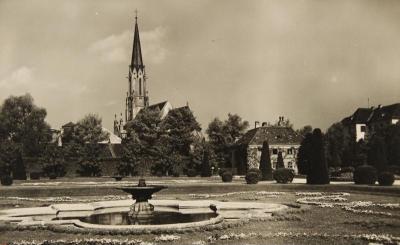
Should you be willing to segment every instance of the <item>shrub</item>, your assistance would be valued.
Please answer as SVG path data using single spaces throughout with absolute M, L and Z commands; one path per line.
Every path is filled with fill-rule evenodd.
M 277 182 L 278 183 L 288 183 L 293 181 L 295 174 L 294 176 L 294 171 L 291 169 L 285 168 L 281 168 L 276 170 L 273 172 L 273 177 Z
M 158 177 L 163 177 L 164 175 L 162 171 L 157 171 L 155 175 Z
M 379 185 L 384 186 L 392 186 L 395 180 L 394 175 L 393 173 L 389 172 L 383 172 L 379 174 L 378 181 Z
M 363 165 L 356 168 L 355 172 L 353 177 L 355 184 L 375 184 L 376 180 L 376 169 L 372 166 L 367 165 Z
M 39 172 L 31 172 L 30 175 L 30 179 L 32 180 L 36 180 L 40 179 L 41 173 Z
M 225 173 L 222 173 L 221 177 L 223 182 L 232 182 L 233 177 L 231 172 L 227 171 L 223 172 Z
M 387 168 L 387 172 L 390 172 L 396 174 L 400 174 L 400 166 L 393 165 L 389 165 Z
M 194 169 L 188 169 L 187 172 L 187 176 L 190 177 L 196 177 L 198 174 L 196 170 Z
M 50 180 L 51 179 L 56 179 L 57 178 L 57 174 L 55 173 L 50 173 L 48 175 Z
M 1 178 L 1 185 L 8 186 L 12 185 L 13 181 L 13 178 L 11 176 L 7 175 L 3 175 Z
M 261 177 L 261 173 L 259 169 L 256 169 L 255 168 L 248 170 L 248 171 L 245 177 L 245 179 L 247 184 L 257 184 Z

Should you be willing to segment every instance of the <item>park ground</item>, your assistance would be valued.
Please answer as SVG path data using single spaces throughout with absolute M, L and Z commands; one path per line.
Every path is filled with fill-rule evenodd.
M 218 177 L 204 178 L 147 178 L 148 184 L 165 184 L 169 187 L 156 195 L 155 199 L 201 200 L 208 199 L 224 201 L 243 201 L 290 204 L 297 207 L 291 212 L 277 215 L 268 220 L 251 221 L 242 225 L 221 230 L 207 231 L 197 231 L 192 233 L 172 234 L 167 236 L 155 235 L 98 235 L 58 233 L 46 230 L 36 230 L 12 231 L 4 228 L 0 228 L 0 244 L 12 241 L 28 240 L 27 241 L 90 239 L 99 239 L 103 238 L 119 240 L 139 240 L 146 244 L 244 244 L 397 244 L 400 240 L 400 187 L 397 180 L 394 186 L 388 187 L 357 185 L 343 182 L 320 186 L 312 186 L 304 184 L 304 179 L 297 179 L 291 184 L 277 184 L 273 182 L 260 182 L 255 185 L 247 185 L 242 178 L 235 178 L 232 183 L 222 183 Z M 118 198 L 129 198 L 126 194 L 114 188 L 124 185 L 137 183 L 137 178 L 128 178 L 118 182 L 110 178 L 61 178 L 54 180 L 15 181 L 14 185 L 9 187 L 0 186 L 0 210 L 21 207 L 32 207 L 45 206 L 55 203 L 76 203 Z M 303 204 L 308 201 L 313 204 Z M 349 208 L 344 208 L 343 203 Z

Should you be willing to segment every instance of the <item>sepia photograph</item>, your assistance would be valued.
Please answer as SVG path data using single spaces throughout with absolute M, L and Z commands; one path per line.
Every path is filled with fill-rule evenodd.
M 287 245 L 400 245 L 400 0 L 78 0 L 0 0 L 0 245 Z

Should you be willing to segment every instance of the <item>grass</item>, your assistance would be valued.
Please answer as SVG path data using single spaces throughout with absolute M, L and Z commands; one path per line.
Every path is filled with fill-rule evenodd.
M 387 234 L 400 238 L 400 209 L 388 209 L 384 210 L 392 213 L 395 217 L 389 217 L 377 215 L 355 214 L 344 210 L 339 207 L 329 208 L 323 208 L 315 206 L 309 206 L 305 211 L 279 216 L 269 221 L 253 221 L 242 226 L 212 232 L 206 231 L 176 235 L 180 236 L 180 240 L 173 242 L 162 242 L 162 244 L 194 244 L 207 241 L 208 237 L 224 237 L 224 235 L 244 233 L 245 237 L 241 239 L 222 240 L 218 238 L 213 244 L 368 244 L 367 240 L 354 238 L 348 239 L 344 235 L 371 234 Z M 222 183 L 213 179 L 207 179 L 200 183 L 175 183 L 173 178 L 152 178 L 148 180 L 158 181 L 162 180 L 169 183 L 169 188 L 159 193 L 155 199 L 178 199 L 187 200 L 193 198 L 188 194 L 218 194 L 232 192 L 245 192 L 236 194 L 210 198 L 215 200 L 226 201 L 249 201 L 277 203 L 295 203 L 298 198 L 294 192 L 306 192 L 310 191 L 331 192 L 345 191 L 351 193 L 347 201 L 371 201 L 375 203 L 399 203 L 399 187 L 391 187 L 343 185 L 312 186 L 301 184 L 288 184 L 284 185 L 267 183 L 262 182 L 256 185 L 249 185 L 243 184 L 243 180 L 236 180 L 232 183 Z M 66 186 L 48 187 L 30 187 L 22 186 L 18 185 L 8 188 L 0 187 L 0 196 L 40 197 L 71 196 L 88 199 L 104 195 L 126 195 L 110 186 L 82 186 L 71 188 Z M 61 239 L 72 240 L 76 238 L 88 238 L 89 235 L 81 235 L 62 233 L 57 233 L 44 230 L 30 231 L 16 231 L 0 230 L 0 244 L 10 241 L 19 240 L 49 240 Z M 51 204 L 43 201 L 21 201 L 2 198 L 0 202 L 0 210 L 15 207 L 24 207 L 43 206 Z M 114 239 L 139 239 L 148 242 L 161 244 L 154 241 L 154 235 L 104 236 L 90 235 L 89 237 L 94 238 L 108 237 Z M 259 195 L 255 195 L 253 191 L 279 191 L 285 194 L 274 197 Z M 107 181 L 112 179 L 97 178 L 88 181 Z M 284 236 L 277 236 L 278 231 L 290 235 Z M 307 233 L 307 237 L 298 235 Z M 77 181 L 76 178 L 67 181 Z M 377 207 L 375 211 L 381 211 Z

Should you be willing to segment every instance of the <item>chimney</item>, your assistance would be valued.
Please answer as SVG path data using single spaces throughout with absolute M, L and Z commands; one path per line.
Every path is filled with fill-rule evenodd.
M 262 127 L 268 126 L 268 123 L 267 122 L 263 122 L 262 125 Z
M 377 107 L 377 109 L 380 109 L 381 108 L 381 104 L 380 103 Z
M 259 124 L 259 121 L 255 121 L 255 127 L 256 129 Z

